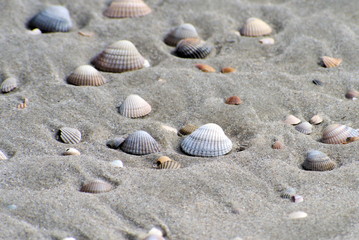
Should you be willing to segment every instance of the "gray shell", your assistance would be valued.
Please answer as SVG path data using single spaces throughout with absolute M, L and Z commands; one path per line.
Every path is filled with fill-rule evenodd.
M 81 140 L 81 132 L 78 130 L 73 128 L 65 127 L 64 127 L 59 130 L 59 136 L 64 143 L 71 144 L 76 144 L 80 142 Z
M 72 27 L 72 23 L 68 9 L 62 6 L 50 6 L 45 9 L 32 18 L 32 19 L 29 24 L 31 28 L 38 28 L 43 32 L 69 32 Z
M 309 122 L 303 122 L 299 124 L 294 128 L 298 131 L 304 134 L 311 134 L 312 132 L 313 127 L 312 126 Z
M 176 46 L 179 41 L 186 38 L 197 38 L 199 37 L 197 32 L 195 28 L 192 24 L 186 23 L 184 23 L 170 31 L 166 36 L 164 39 L 164 41 L 167 45 L 172 46 Z
M 160 146 L 152 136 L 146 132 L 141 130 L 142 131 L 137 131 L 128 136 L 125 140 L 120 146 L 121 150 L 127 153 L 137 155 L 144 155 L 160 151 Z
M 1 85 L 1 90 L 3 93 L 7 93 L 13 90 L 18 87 L 17 79 L 12 77 L 10 78 L 8 78 L 3 81 Z
M 230 139 L 226 136 L 221 127 L 214 123 L 210 123 L 200 127 L 182 141 L 181 146 L 182 150 L 189 155 L 207 157 L 211 157 L 224 155 L 231 151 L 232 147 L 232 143 Z
M 325 171 L 332 170 L 336 167 L 336 163 L 329 158 L 326 154 L 320 151 L 316 150 L 311 150 L 307 152 L 307 156 L 302 166 L 305 170 L 320 171 Z
M 113 187 L 111 184 L 99 179 L 97 180 L 95 180 L 83 185 L 81 189 L 80 190 L 81 192 L 94 193 L 102 193 L 110 191 L 114 188 Z
M 198 38 L 188 38 L 181 40 L 177 45 L 175 50 L 175 54 L 179 57 L 184 58 L 195 58 L 200 59 L 205 58 L 211 53 L 212 49 L 213 49 L 211 45 L 210 45 L 204 41 Z

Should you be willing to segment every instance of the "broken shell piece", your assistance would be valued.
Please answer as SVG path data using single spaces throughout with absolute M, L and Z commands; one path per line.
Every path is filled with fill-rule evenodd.
M 113 186 L 111 184 L 99 179 L 93 181 L 86 183 L 88 184 L 84 184 L 80 190 L 81 192 L 94 193 L 102 193 L 107 192 L 111 190 L 112 190 Z
M 302 196 L 298 195 L 295 195 L 291 197 L 291 201 L 296 203 L 303 202 L 303 200 L 304 200 Z
M 333 170 L 336 166 L 336 162 L 335 162 L 329 158 L 326 154 L 320 151 L 316 150 L 311 150 L 307 152 L 307 155 L 305 160 L 302 165 L 302 166 L 305 170 L 318 171 L 328 171 Z
M 147 15 L 152 12 L 151 8 L 142 0 L 114 0 L 110 5 L 104 12 L 104 15 L 110 18 L 128 18 L 139 17 Z
M 179 41 L 180 41 L 187 38 L 199 38 L 198 34 L 195 28 L 192 24 L 186 23 L 184 23 L 170 31 L 166 36 L 164 39 L 164 41 L 167 45 L 175 47 Z
M 2 92 L 5 93 L 7 93 L 17 88 L 18 86 L 17 79 L 12 77 L 5 79 L 2 83 L 0 87 Z
M 272 144 L 272 148 L 275 149 L 279 150 L 280 149 L 284 149 L 285 147 L 285 146 L 281 141 L 277 140 Z
M 244 25 L 240 30 L 241 35 L 245 36 L 254 37 L 268 35 L 272 32 L 272 29 L 267 23 L 260 19 L 256 18 L 251 18 L 247 19 L 245 24 Z
M 289 199 L 293 198 L 291 197 L 296 195 L 296 189 L 289 187 L 291 188 L 288 188 L 283 191 L 282 192 L 280 196 L 283 198 Z
M 81 155 L 81 154 L 77 149 L 73 148 L 67 148 L 63 154 L 64 155 L 66 156 L 71 155 Z
M 61 140 L 65 143 L 70 144 L 76 144 L 80 142 L 81 140 L 81 132 L 74 128 L 64 127 L 59 130 L 59 136 Z
M 284 121 L 286 124 L 295 125 L 300 123 L 301 121 L 301 120 L 293 115 L 288 115 Z
M 198 126 L 192 124 L 188 124 L 184 126 L 178 131 L 178 135 L 181 136 L 183 136 L 188 135 L 195 131 L 197 128 L 198 130 Z
M 123 167 L 123 162 L 120 160 L 115 160 L 111 162 L 111 165 L 115 167 L 118 167 L 123 168 L 124 166 Z
M 4 154 L 0 149 L 0 160 L 7 160 L 8 159 L 6 155 L 5 156 L 5 152 Z
M 287 216 L 291 219 L 298 219 L 305 218 L 309 215 L 308 214 L 302 211 L 295 211 L 297 212 L 293 212 Z
M 307 134 L 308 135 L 312 133 L 313 126 L 308 122 L 303 122 L 301 123 L 296 126 L 295 127 L 296 130 L 304 134 Z
M 259 40 L 260 43 L 266 45 L 273 45 L 275 42 L 276 41 L 272 38 L 263 38 Z
M 324 66 L 325 67 L 327 68 L 336 67 L 340 65 L 342 63 L 343 59 L 339 58 L 336 58 L 325 56 L 322 57 L 322 62 Z
M 118 149 L 123 142 L 124 142 L 125 138 L 121 137 L 117 137 L 113 139 L 112 139 L 108 141 L 107 141 L 106 145 L 110 148 L 114 149 Z
M 310 120 L 309 122 L 312 124 L 316 125 L 321 123 L 323 122 L 323 118 L 319 115 L 314 115 Z
M 176 161 L 173 160 L 166 156 L 160 156 L 156 161 L 155 167 L 159 169 L 177 169 L 181 167 L 181 164 Z
M 196 64 L 195 66 L 200 70 L 204 72 L 207 72 L 212 73 L 217 71 L 212 67 L 208 65 L 204 64 Z
M 236 96 L 232 96 L 228 98 L 227 98 L 225 102 L 226 104 L 233 105 L 238 105 L 242 103 L 242 99 L 241 101 L 240 97 Z
M 221 73 L 229 73 L 236 72 L 236 69 L 231 67 L 224 67 L 221 69 Z
M 345 95 L 346 98 L 352 100 L 356 100 L 359 96 L 359 92 L 355 90 L 351 89 L 350 91 L 349 89 Z

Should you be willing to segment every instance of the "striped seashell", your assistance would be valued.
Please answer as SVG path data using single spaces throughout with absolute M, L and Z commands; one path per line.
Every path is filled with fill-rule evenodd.
M 144 131 L 136 131 L 127 137 L 124 142 L 120 145 L 121 150 L 127 153 L 137 155 L 144 155 L 152 153 L 159 152 L 160 150 L 160 146 L 156 141 L 151 135 Z
M 286 148 L 285 147 L 285 145 L 283 143 L 278 140 L 277 140 L 272 144 L 272 148 L 277 150 L 282 149 Z
M 96 180 L 92 181 L 91 181 L 86 184 L 83 185 L 80 190 L 81 192 L 94 193 L 102 193 L 111 191 L 113 188 L 113 186 L 111 184 L 99 179 Z
M 186 153 L 190 155 L 196 156 L 211 157 L 224 155 L 230 152 L 232 148 L 232 143 L 230 139 L 226 136 L 221 127 L 214 123 L 210 123 L 200 127 L 182 141 L 181 146 L 182 150 Z
M 323 118 L 319 115 L 314 115 L 310 120 L 309 122 L 312 124 L 316 125 L 321 123 L 323 122 Z
M 80 142 L 81 140 L 81 132 L 74 128 L 64 127 L 59 130 L 59 136 L 64 143 L 69 144 L 76 144 Z
M 114 0 L 110 5 L 104 12 L 104 15 L 110 18 L 128 18 L 139 17 L 147 15 L 152 12 L 152 9 L 142 0 Z
M 221 73 L 229 73 L 236 72 L 236 69 L 231 67 L 225 67 L 221 69 Z
M 156 161 L 155 167 L 159 169 L 177 169 L 181 167 L 181 164 L 176 161 L 173 160 L 166 156 L 160 156 Z
M 327 68 L 335 67 L 339 66 L 342 62 L 343 60 L 340 58 L 334 58 L 326 56 L 324 56 L 320 59 L 322 59 L 323 66 Z
M 114 149 L 118 149 L 123 142 L 124 142 L 125 138 L 121 137 L 117 137 L 113 139 L 112 139 L 108 141 L 107 141 L 106 145 L 110 148 Z
M 355 90 L 351 89 L 350 91 L 349 89 L 345 95 L 346 98 L 352 100 L 356 100 L 359 96 L 359 92 Z
M 266 23 L 262 20 L 257 18 L 251 18 L 247 19 L 245 24 L 244 25 L 240 30 L 241 35 L 245 36 L 254 37 L 268 35 L 272 32 L 272 28 Z
M 94 64 L 97 69 L 102 71 L 118 73 L 140 69 L 144 67 L 148 67 L 149 65 L 148 61 L 144 59 L 142 55 L 138 51 L 134 44 L 132 42 L 125 40 L 121 40 L 112 44 L 96 57 Z
M 322 142 L 324 143 L 331 144 L 343 144 L 353 141 L 351 140 L 356 140 L 357 137 L 359 137 L 359 131 L 345 125 L 337 124 L 332 124 L 328 126 L 323 130 Z
M 286 124 L 293 125 L 299 124 L 301 121 L 301 120 L 293 115 L 288 115 L 284 121 Z
M 18 87 L 17 79 L 12 77 L 5 79 L 2 83 L 0 87 L 2 92 L 4 93 L 8 93 L 8 92 L 12 91 Z
M 80 151 L 76 150 L 78 149 L 72 148 L 68 148 L 64 151 L 66 152 L 63 152 L 63 155 L 67 156 L 72 155 L 76 155 L 74 156 L 78 155 L 81 155 Z
M 208 56 L 211 52 L 212 50 L 212 46 L 211 46 L 204 41 L 198 38 L 186 38 L 188 39 L 184 39 L 179 42 L 178 43 L 176 47 L 175 52 L 178 57 L 185 58 L 204 58 Z
M 90 65 L 83 65 L 78 67 L 77 67 L 71 75 L 67 78 L 67 82 L 74 85 L 79 86 L 98 86 L 102 85 L 106 83 L 106 80 L 99 71 Z
M 296 194 L 296 189 L 289 187 L 291 188 L 288 188 L 282 191 L 281 195 L 280 195 L 282 198 L 291 199 L 293 195 L 294 197 Z
M 273 45 L 275 42 L 276 41 L 272 38 L 262 38 L 264 39 L 260 39 L 259 42 L 264 45 Z
M 213 73 L 217 71 L 212 67 L 208 65 L 204 64 L 196 64 L 195 66 L 200 70 L 204 72 L 206 72 Z
M 311 150 L 307 152 L 307 156 L 304 162 L 303 162 L 302 166 L 305 170 L 320 171 L 326 171 L 333 170 L 336 166 L 336 162 L 332 161 L 327 155 L 320 151 L 316 150 Z
M 62 6 L 50 6 L 45 9 L 32 18 L 29 23 L 30 28 L 37 28 L 41 30 L 43 32 L 69 32 L 72 27 L 72 23 L 68 9 Z
M 241 101 L 240 97 L 236 96 L 232 96 L 228 98 L 225 100 L 226 105 L 227 104 L 232 105 L 238 105 L 242 103 L 242 99 Z
M 302 211 L 295 211 L 297 212 L 293 212 L 288 215 L 289 219 L 298 219 L 305 218 L 309 215 L 308 214 Z
M 119 109 L 119 113 L 124 116 L 130 118 L 135 118 L 142 117 L 149 114 L 151 111 L 151 107 L 144 99 L 137 95 L 129 95 L 123 102 L 120 106 Z
M 4 152 L 0 150 L 0 160 L 7 160 L 8 159 Z
M 184 23 L 177 27 L 172 30 L 165 36 L 164 41 L 167 45 L 175 47 L 179 41 L 180 41 L 187 38 L 199 38 L 198 34 L 195 28 L 192 24 L 186 23 Z
M 183 136 L 188 135 L 195 131 L 197 128 L 198 130 L 198 126 L 192 124 L 188 124 L 184 126 L 178 131 L 178 135 L 181 136 Z
M 304 134 L 308 134 L 307 135 L 312 133 L 313 127 L 309 122 L 303 122 L 295 126 L 295 129 L 300 132 Z

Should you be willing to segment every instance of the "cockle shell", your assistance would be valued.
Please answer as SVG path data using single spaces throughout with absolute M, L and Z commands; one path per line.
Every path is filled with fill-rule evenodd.
M 160 146 L 156 141 L 151 135 L 144 131 L 136 131 L 127 137 L 124 142 L 120 145 L 121 150 L 127 153 L 137 155 L 144 155 L 160 151 Z
M 312 124 L 316 125 L 321 123 L 323 122 L 323 118 L 319 115 L 314 115 L 310 120 L 309 122 Z
M 272 148 L 274 149 L 278 149 L 276 150 L 280 149 L 284 149 L 285 147 L 285 146 L 281 141 L 277 140 L 272 144 Z
M 198 34 L 195 28 L 192 24 L 186 23 L 184 23 L 170 31 L 165 37 L 164 40 L 165 43 L 170 46 L 176 46 L 178 42 L 182 40 L 182 39 L 191 38 L 199 38 Z
M 286 124 L 293 125 L 299 124 L 301 121 L 301 120 L 293 115 L 288 115 L 284 121 Z
M 144 67 L 149 67 L 149 64 L 139 52 L 133 43 L 127 40 L 121 40 L 112 44 L 106 48 L 103 52 L 98 55 L 94 61 L 94 64 L 97 69 L 102 71 L 118 73 L 134 70 L 140 69 Z
M 224 155 L 231 151 L 232 147 L 232 143 L 230 139 L 226 136 L 221 127 L 214 123 L 210 123 L 200 127 L 182 141 L 181 146 L 182 150 L 186 153 L 190 155 L 196 156 L 211 157 Z
M 196 64 L 195 66 L 200 70 L 204 72 L 213 73 L 217 71 L 212 67 L 210 65 L 202 64 Z
M 359 136 L 359 131 L 345 125 L 337 124 L 332 124 L 328 126 L 323 130 L 322 142 L 324 143 L 331 144 L 344 144 L 352 141 L 357 139 Z
M 307 152 L 307 155 L 305 160 L 302 166 L 305 170 L 320 171 L 326 171 L 333 170 L 336 166 L 336 162 L 332 161 L 326 154 L 320 151 L 316 150 L 311 150 Z
M 354 100 L 358 98 L 359 96 L 359 92 L 355 90 L 351 89 L 350 91 L 349 89 L 345 95 L 346 98 L 352 100 Z
M 110 148 L 114 149 L 118 149 L 123 142 L 124 142 L 125 138 L 121 137 L 117 137 L 113 139 L 112 139 L 108 141 L 107 141 L 106 145 Z
M 5 93 L 7 93 L 13 90 L 18 87 L 17 79 L 12 77 L 5 79 L 2 83 L 0 87 L 2 92 Z
M 72 23 L 68 9 L 62 6 L 50 6 L 45 9 L 32 18 L 30 22 L 29 21 L 29 26 L 32 28 L 38 28 L 43 32 L 69 32 L 72 27 Z
M 236 72 L 236 69 L 231 67 L 224 67 L 221 69 L 221 73 L 229 73 Z
M 66 156 L 71 155 L 81 155 L 80 151 L 76 150 L 78 149 L 72 148 L 67 148 L 63 154 L 64 155 Z
M 225 102 L 226 104 L 233 105 L 238 105 L 242 103 L 242 99 L 241 101 L 240 97 L 236 96 L 232 96 L 228 98 L 227 98 Z
M 251 18 L 247 19 L 245 24 L 244 25 L 240 30 L 241 35 L 245 36 L 254 37 L 268 35 L 272 32 L 272 28 L 266 23 L 262 20 L 257 18 Z
M 308 122 L 303 122 L 295 126 L 295 129 L 300 132 L 304 134 L 311 134 L 313 129 L 313 126 Z
M 59 136 L 64 143 L 71 144 L 76 144 L 80 142 L 81 140 L 81 132 L 75 128 L 63 127 L 59 130 Z
M 178 57 L 185 58 L 204 58 L 208 56 L 211 52 L 213 47 L 209 45 L 209 44 L 202 40 L 198 38 L 186 38 L 188 39 L 184 39 L 179 42 L 178 43 L 176 47 L 175 52 Z
M 180 129 L 179 128 L 178 134 L 179 136 L 183 136 L 188 135 L 195 131 L 197 128 L 198 130 L 198 126 L 192 124 L 188 124 L 184 126 Z
M 83 185 L 80 190 L 81 192 L 94 193 L 102 193 L 110 191 L 114 188 L 113 187 L 111 184 L 99 179 L 96 180 L 92 181 L 91 181 L 86 184 Z
M 104 15 L 110 18 L 128 18 L 144 16 L 152 12 L 151 8 L 143 1 L 141 0 L 114 0 L 110 5 L 104 12 Z
M 90 65 L 84 65 L 77 67 L 71 75 L 67 78 L 67 82 L 74 85 L 81 86 L 98 86 L 102 85 L 107 82 L 106 81 L 106 80 L 99 71 Z
M 120 106 L 119 109 L 119 113 L 125 117 L 134 118 L 142 117 L 149 114 L 151 112 L 151 108 L 150 104 L 145 101 L 144 99 L 137 95 L 129 95 L 123 102 Z
M 176 161 L 173 160 L 166 156 L 160 156 L 156 161 L 155 167 L 159 169 L 177 169 L 181 167 L 181 164 Z
M 339 66 L 342 62 L 343 60 L 340 58 L 336 58 L 325 56 L 321 57 L 323 65 L 327 68 L 335 67 Z
M 6 155 L 5 156 L 5 152 L 4 154 L 0 149 L 0 160 L 7 160 L 8 159 Z

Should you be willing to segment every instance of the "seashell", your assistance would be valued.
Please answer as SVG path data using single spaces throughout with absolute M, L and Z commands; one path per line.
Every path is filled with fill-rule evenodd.
M 311 134 L 312 132 L 313 126 L 308 122 L 303 122 L 295 126 L 295 129 L 300 132 L 304 134 Z
M 177 27 L 172 30 L 165 36 L 164 41 L 167 45 L 175 47 L 178 43 L 180 41 L 187 38 L 199 38 L 198 34 L 195 28 L 192 24 L 186 23 L 184 23 Z
M 309 122 L 312 124 L 316 125 L 321 123 L 323 122 L 323 118 L 319 115 L 314 115 L 310 120 Z
M 342 62 L 343 60 L 340 58 L 334 58 L 326 56 L 324 56 L 320 59 L 322 59 L 323 66 L 327 68 L 335 67 L 339 66 Z
M 159 169 L 177 169 L 181 167 L 181 164 L 173 160 L 166 156 L 160 156 L 156 161 L 156 163 L 155 167 Z
M 298 195 L 295 195 L 291 197 L 291 201 L 295 203 L 299 203 L 304 201 L 304 198 L 302 196 Z
M 123 167 L 123 162 L 120 160 L 115 160 L 111 162 L 111 165 L 115 167 L 118 167 L 123 168 L 124 166 Z
M 208 65 L 204 64 L 196 64 L 195 66 L 199 69 L 204 72 L 207 72 L 212 73 L 217 71 L 212 67 Z
M 320 171 L 327 171 L 332 170 L 336 167 L 336 163 L 330 159 L 327 155 L 320 151 L 316 150 L 311 150 L 307 152 L 307 156 L 305 160 L 302 165 L 302 166 L 305 170 Z
M 276 150 L 280 149 L 284 149 L 285 147 L 285 145 L 281 142 L 277 140 L 272 144 L 272 148 L 274 149 L 278 149 Z
M 96 33 L 92 32 L 78 31 L 78 34 L 85 37 L 91 37 L 95 35 L 95 34 Z
M 226 104 L 233 105 L 238 105 L 242 103 L 242 100 L 237 96 L 232 96 L 228 98 L 227 98 L 225 102 Z
M 130 118 L 135 118 L 142 117 L 149 114 L 151 111 L 151 107 L 144 99 L 137 95 L 129 95 L 123 102 L 120 106 L 119 109 L 119 113 L 124 116 Z
M 225 67 L 221 69 L 221 73 L 229 73 L 236 72 L 236 69 L 231 67 Z
M 151 9 L 144 1 L 140 0 L 114 0 L 110 5 L 104 12 L 104 15 L 110 18 L 130 18 L 143 16 L 147 15 L 153 11 Z
M 71 155 L 81 155 L 81 154 L 77 149 L 73 148 L 67 148 L 63 154 L 64 155 L 66 156 Z
M 7 93 L 17 88 L 18 86 L 17 79 L 12 77 L 5 79 L 2 83 L 0 87 L 2 92 L 5 93 Z
M 0 160 L 7 160 L 8 159 L 4 152 L 3 153 L 0 149 Z
M 76 144 L 80 142 L 81 140 L 81 132 L 74 128 L 64 127 L 59 130 L 59 136 L 64 143 L 69 144 Z
M 316 85 L 321 86 L 325 84 L 321 81 L 316 79 L 315 79 L 311 81 Z
M 110 148 L 114 149 L 118 149 L 123 142 L 124 142 L 125 138 L 121 137 L 117 137 L 113 139 L 112 139 L 108 141 L 107 141 L 106 145 Z
M 88 184 L 84 184 L 80 190 L 81 192 L 94 193 L 102 193 L 110 191 L 114 188 L 113 187 L 111 184 L 99 179 L 93 181 L 86 183 Z
M 33 35 L 41 35 L 42 33 L 40 29 L 36 28 L 35 28 L 31 30 L 28 30 L 27 32 L 28 34 Z
M 184 126 L 178 131 L 178 135 L 181 136 L 188 135 L 195 131 L 197 128 L 198 130 L 198 126 L 192 124 L 188 124 Z
M 301 121 L 301 120 L 293 115 L 288 115 L 284 121 L 286 124 L 293 125 L 299 124 Z
M 263 38 L 259 40 L 260 43 L 266 45 L 273 45 L 275 42 L 276 41 L 272 38 Z
M 289 199 L 296 194 L 296 189 L 292 188 L 288 188 L 283 191 L 282 192 L 280 196 L 283 198 Z
M 293 212 L 287 216 L 291 219 L 298 219 L 305 218 L 309 215 L 308 214 L 302 211 L 295 211 L 297 212 Z
M 211 157 L 224 155 L 230 152 L 232 148 L 232 143 L 230 139 L 226 136 L 221 127 L 214 123 L 210 123 L 200 127 L 184 139 L 181 144 L 181 147 L 184 152 L 190 155 L 196 156 Z
M 32 18 L 29 23 L 30 28 L 37 28 L 41 30 L 43 32 L 69 32 L 72 27 L 72 23 L 68 9 L 62 6 L 50 6 L 45 9 Z
M 351 89 L 353 90 L 348 90 L 346 94 L 345 95 L 346 98 L 352 100 L 356 100 L 359 96 L 359 92 L 355 90 Z
M 322 142 L 324 143 L 331 144 L 340 144 L 349 143 L 346 141 L 350 140 L 349 141 L 355 140 L 355 138 L 359 137 L 359 131 L 345 125 L 337 124 L 332 124 L 328 126 L 323 130 Z
M 94 61 L 94 64 L 97 69 L 102 71 L 118 73 L 140 69 L 144 67 L 148 67 L 149 65 L 148 61 L 144 59 L 142 55 L 140 54 L 135 46 L 132 42 L 125 40 L 121 40 L 112 44 L 106 48 L 103 52 L 98 55 Z
M 176 47 L 175 52 L 178 57 L 185 58 L 204 58 L 208 56 L 211 52 L 212 50 L 212 46 L 211 46 L 204 41 L 198 38 L 186 38 L 188 39 L 184 39 L 179 42 L 178 43 Z
M 257 18 L 251 18 L 247 19 L 245 24 L 244 25 L 240 30 L 241 35 L 245 36 L 254 37 L 268 35 L 272 32 L 272 28 L 266 23 L 262 20 Z
M 98 86 L 102 85 L 106 83 L 105 79 L 98 70 L 93 67 L 89 65 L 84 65 L 77 67 L 71 75 L 67 78 L 67 82 L 74 85 L 81 86 Z
M 120 145 L 121 150 L 127 153 L 137 155 L 144 155 L 160 151 L 160 146 L 156 141 L 151 135 L 144 131 L 136 131 L 127 137 L 124 142 Z

